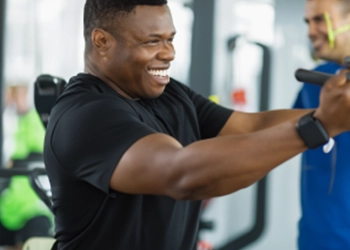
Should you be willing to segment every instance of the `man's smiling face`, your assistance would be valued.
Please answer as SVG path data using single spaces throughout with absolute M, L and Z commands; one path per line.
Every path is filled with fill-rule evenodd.
M 337 0 L 307 0 L 305 8 L 305 20 L 308 25 L 308 36 L 312 43 L 315 52 L 315 56 L 321 59 L 329 60 L 338 62 L 342 64 L 344 56 L 347 56 L 343 54 L 347 52 L 349 45 L 348 45 L 350 40 L 349 31 L 343 32 L 339 34 L 335 37 L 335 43 L 334 49 L 330 47 L 328 36 L 327 21 L 326 23 L 325 13 L 328 13 L 330 18 L 333 30 L 343 26 L 349 24 L 348 15 L 344 14 L 342 3 Z
M 120 27 L 117 33 L 121 36 L 116 36 L 113 48 L 108 53 L 107 60 L 105 65 L 109 80 L 124 92 L 129 98 L 155 98 L 162 94 L 169 81 L 168 70 L 171 62 L 175 56 L 175 50 L 173 44 L 173 40 L 176 32 L 168 5 L 156 6 L 139 5 L 132 12 L 121 18 L 116 26 Z

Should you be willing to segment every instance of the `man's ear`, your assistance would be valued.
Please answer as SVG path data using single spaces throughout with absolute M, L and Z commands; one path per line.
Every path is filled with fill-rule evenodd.
M 92 31 L 91 38 L 92 44 L 96 51 L 102 56 L 106 55 L 106 54 L 109 50 L 115 41 L 114 37 L 109 33 L 104 30 L 100 29 L 95 29 Z

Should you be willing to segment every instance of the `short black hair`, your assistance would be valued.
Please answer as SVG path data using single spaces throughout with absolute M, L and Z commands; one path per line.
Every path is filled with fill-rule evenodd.
M 114 25 L 118 18 L 131 12 L 136 6 L 141 5 L 145 5 L 158 6 L 162 5 L 167 4 L 167 0 L 86 0 L 84 8 L 84 37 L 87 48 L 91 46 L 90 36 L 94 28 L 100 28 L 105 30 L 115 36 L 117 31 L 114 30 L 115 26 Z

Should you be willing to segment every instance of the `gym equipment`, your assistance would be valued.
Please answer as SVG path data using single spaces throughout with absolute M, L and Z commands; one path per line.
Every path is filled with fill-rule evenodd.
M 267 190 L 269 181 L 268 180 L 268 176 L 266 176 L 258 181 L 255 188 L 255 192 L 253 212 L 254 220 L 253 218 L 253 223 L 250 228 L 239 235 L 235 236 L 217 250 L 223 250 L 242 249 L 256 241 L 261 237 L 266 229 L 267 201 L 268 192 Z M 261 73 L 258 79 L 258 85 L 260 90 L 259 101 L 257 104 L 257 110 L 262 111 L 268 110 L 268 106 L 270 83 L 271 56 L 271 52 L 269 47 L 259 42 L 247 40 L 247 42 L 261 50 L 262 57 L 261 68 Z M 233 65 L 232 56 L 238 48 L 238 39 L 243 38 L 240 34 L 227 39 L 227 48 L 231 57 L 230 64 Z M 233 75 L 229 75 L 229 79 L 233 80 Z
M 300 82 L 305 82 L 321 86 L 323 86 L 326 81 L 331 77 L 334 75 L 330 74 L 315 71 L 303 69 L 297 69 L 295 73 L 295 78 Z
M 314 84 L 316 85 L 323 86 L 326 81 L 331 77 L 333 76 L 332 74 L 328 74 L 326 73 L 309 70 L 304 69 L 300 68 L 301 69 L 297 69 L 295 73 L 295 77 L 298 81 L 303 82 Z M 345 57 L 344 62 L 348 69 L 350 68 L 350 57 Z M 347 80 L 350 80 L 350 73 L 348 73 L 346 74 Z
M 321 86 L 323 86 L 326 81 L 331 77 L 335 75 L 319 72 L 310 70 L 302 69 L 297 69 L 295 73 L 295 77 L 298 81 L 303 82 L 309 83 Z M 350 73 L 349 71 L 346 75 L 347 80 L 349 81 L 350 79 Z
M 55 102 L 59 95 L 63 92 L 66 82 L 64 79 L 46 74 L 43 74 L 38 76 L 34 84 L 34 101 L 35 107 L 39 115 L 41 120 L 46 128 L 51 110 Z
M 38 113 L 42 122 L 46 128 L 49 120 L 49 116 L 52 108 L 56 100 L 63 91 L 66 85 L 66 81 L 61 78 L 46 74 L 43 74 L 38 76 L 34 84 L 34 102 L 36 110 Z M 47 176 L 45 168 L 37 168 L 32 170 L 29 174 L 30 180 L 31 185 L 38 195 L 48 207 L 52 210 L 51 190 Z
M 51 249 L 55 241 L 55 239 L 54 238 L 46 237 L 31 237 L 33 238 L 29 238 L 24 244 L 22 250 L 46 250 Z
M 48 178 L 46 174 L 46 170 L 42 168 L 35 168 L 29 173 L 30 183 L 32 187 L 41 200 L 45 203 L 48 208 L 52 211 L 52 201 L 51 197 L 52 197 L 51 189 Z

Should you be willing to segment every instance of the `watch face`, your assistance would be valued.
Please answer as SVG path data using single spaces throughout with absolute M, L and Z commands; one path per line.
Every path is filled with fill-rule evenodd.
M 323 127 L 321 123 L 315 118 L 314 119 L 313 115 L 314 112 L 307 114 L 300 118 L 296 127 L 297 131 L 301 138 L 303 140 L 307 147 L 313 149 L 325 144 L 329 141 L 329 137 L 326 131 Z

